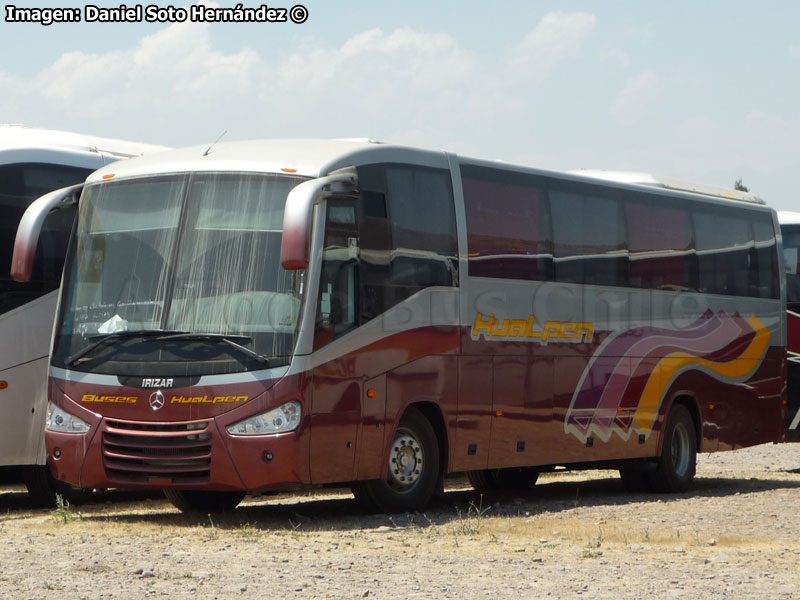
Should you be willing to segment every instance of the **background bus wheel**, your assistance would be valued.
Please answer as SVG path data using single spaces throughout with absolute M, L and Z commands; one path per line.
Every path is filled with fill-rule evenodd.
M 245 496 L 246 492 L 180 490 L 166 489 L 163 494 L 174 506 L 183 512 L 214 513 L 229 511 L 235 509 Z
M 533 468 L 527 467 L 522 467 L 518 468 L 494 469 L 471 471 L 467 472 L 468 481 L 475 490 L 484 492 L 497 491 L 524 491 L 533 487 L 538 479 L 539 471 Z
M 651 484 L 655 490 L 666 492 L 682 492 L 689 488 L 695 475 L 696 469 L 697 444 L 694 421 L 688 409 L 684 405 L 676 404 L 671 408 L 664 433 L 662 452 L 656 463 L 656 467 L 651 474 Z
M 25 485 L 34 504 L 39 506 L 56 507 L 56 496 L 59 495 L 71 505 L 76 506 L 86 503 L 91 498 L 93 490 L 80 488 L 55 479 L 47 466 L 35 465 L 26 468 L 24 472 Z
M 651 480 L 656 467 L 654 463 L 638 463 L 620 467 L 619 471 L 623 486 L 626 491 L 633 492 L 649 492 L 653 491 Z
M 357 500 L 367 509 L 388 512 L 398 512 L 415 510 L 425 505 L 434 494 L 439 477 L 440 459 L 436 435 L 429 421 L 415 407 L 409 407 L 398 425 L 389 454 L 389 468 L 386 479 L 355 482 L 352 486 L 352 490 Z

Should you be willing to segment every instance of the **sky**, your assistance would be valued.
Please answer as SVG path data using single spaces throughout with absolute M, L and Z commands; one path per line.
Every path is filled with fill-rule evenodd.
M 379 0 L 304 0 L 308 18 L 302 23 L 94 22 L 42 24 L 9 22 L 6 1 L 0 21 L 0 121 L 173 146 L 212 143 L 225 131 L 224 140 L 295 137 L 363 137 L 559 171 L 584 168 L 638 171 L 728 188 L 738 179 L 777 209 L 800 210 L 800 13 L 800 2 L 785 0 L 562 1 L 510 0 L 501 3 L 443 0 L 383 2 Z M 88 3 L 14 1 L 19 8 L 71 7 L 83 12 Z M 270 7 L 291 9 L 293 1 L 276 0 Z M 97 7 L 120 7 L 120 2 L 96 2 Z M 245 7 L 260 7 L 260 0 L 242 0 Z M 220 1 L 209 6 L 234 7 L 236 2 Z M 165 8 L 168 0 L 149 4 Z

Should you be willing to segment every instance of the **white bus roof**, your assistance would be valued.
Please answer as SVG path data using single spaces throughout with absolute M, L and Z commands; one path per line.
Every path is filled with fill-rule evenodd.
M 764 200 L 753 194 L 736 190 L 722 188 L 653 175 L 645 172 L 623 171 L 612 171 L 588 169 L 572 170 L 571 173 L 588 177 L 621 183 L 641 185 L 697 194 L 707 196 L 760 204 L 766 204 Z
M 329 174 L 337 169 L 379 162 L 416 164 L 448 169 L 448 153 L 381 143 L 365 139 L 269 139 L 212 143 L 147 155 L 106 166 L 89 176 L 87 184 L 114 177 L 123 178 L 161 174 L 191 172 L 228 172 L 285 173 L 314 178 Z M 752 194 L 658 177 L 645 173 L 613 171 L 583 170 L 560 173 L 501 162 L 497 163 L 464 157 L 458 157 L 463 160 L 502 168 L 577 179 L 590 178 L 626 185 L 639 186 L 699 195 L 720 200 L 739 201 L 764 205 L 764 201 Z
M 4 156 L 2 163 L 36 160 L 37 153 L 48 152 L 57 152 L 78 155 L 94 154 L 99 155 L 107 155 L 118 159 L 167 150 L 166 146 L 155 145 L 54 130 L 41 129 L 17 125 L 0 124 L 0 155 Z
M 786 211 L 779 211 L 777 212 L 779 223 L 782 225 L 800 225 L 800 212 Z
M 309 177 L 317 177 L 345 167 L 372 162 L 407 162 L 447 168 L 448 163 L 446 153 L 385 144 L 367 140 L 339 139 L 272 139 L 211 143 L 140 157 L 104 168 L 93 174 L 86 182 L 91 183 L 112 174 L 116 177 L 130 177 L 173 172 L 214 171 L 263 172 L 286 173 Z

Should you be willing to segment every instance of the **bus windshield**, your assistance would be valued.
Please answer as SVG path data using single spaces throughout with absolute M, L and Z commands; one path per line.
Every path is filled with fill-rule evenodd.
M 56 366 L 124 375 L 154 374 L 171 375 L 196 375 L 236 372 L 273 364 L 287 364 L 296 338 L 303 272 L 283 270 L 280 263 L 281 232 L 286 195 L 304 178 L 280 175 L 229 173 L 196 173 L 104 182 L 86 187 L 80 204 L 76 240 L 71 249 L 65 273 L 65 287 L 52 363 Z M 105 344 L 97 342 L 110 335 Z

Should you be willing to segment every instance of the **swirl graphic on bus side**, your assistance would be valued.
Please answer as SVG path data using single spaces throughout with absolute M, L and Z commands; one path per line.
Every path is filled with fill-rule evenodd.
M 607 442 L 614 432 L 626 441 L 633 431 L 650 435 L 667 391 L 678 375 L 692 369 L 699 370 L 723 382 L 734 383 L 748 379 L 759 367 L 766 354 L 770 339 L 770 332 L 754 314 L 746 320 L 737 313 L 731 316 L 722 311 L 715 314 L 709 310 L 687 328 L 676 330 L 648 327 L 635 328 L 611 338 L 592 358 L 584 371 L 565 418 L 565 431 L 584 441 L 592 434 Z

